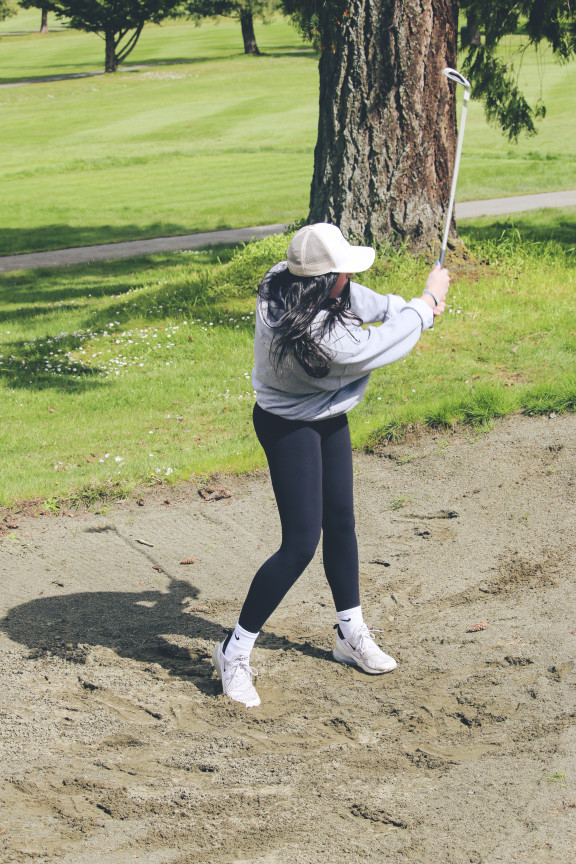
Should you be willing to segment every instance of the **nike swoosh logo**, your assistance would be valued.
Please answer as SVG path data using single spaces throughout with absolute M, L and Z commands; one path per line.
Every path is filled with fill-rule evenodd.
M 235 639 L 238 641 L 240 641 L 240 637 L 238 637 L 235 633 L 234 636 L 235 634 Z
M 347 618 L 349 619 L 340 619 L 342 623 L 343 622 L 346 623 L 351 621 L 351 618 Z

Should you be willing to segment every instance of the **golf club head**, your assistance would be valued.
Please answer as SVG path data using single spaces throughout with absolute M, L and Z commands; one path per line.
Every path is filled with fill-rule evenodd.
M 471 85 L 469 81 L 459 72 L 452 68 L 448 67 L 443 70 L 443 74 L 450 80 L 456 83 L 464 86 L 465 88 L 470 89 Z

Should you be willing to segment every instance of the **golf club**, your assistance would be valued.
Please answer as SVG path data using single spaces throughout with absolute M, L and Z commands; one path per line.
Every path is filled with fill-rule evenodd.
M 451 190 L 448 210 L 444 233 L 442 241 L 440 256 L 438 260 L 441 267 L 443 267 L 446 254 L 449 233 L 454 205 L 456 188 L 463 141 L 467 109 L 470 96 L 470 92 L 471 84 L 463 75 L 456 70 L 451 68 L 444 68 L 443 73 L 448 79 L 464 86 L 464 95 L 457 146 Z

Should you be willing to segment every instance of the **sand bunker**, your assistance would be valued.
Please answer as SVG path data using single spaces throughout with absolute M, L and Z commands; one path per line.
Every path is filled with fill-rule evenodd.
M 11 513 L 0 538 L 1 617 L 0 720 L 0 860 L 5 864 L 202 864 L 335 864 L 339 862 L 410 864 L 570 863 L 576 860 L 576 548 L 576 416 L 537 419 L 509 418 L 485 436 L 433 434 L 354 460 L 364 614 L 400 665 L 390 676 L 371 677 L 331 661 L 334 616 L 319 556 L 269 622 L 253 654 L 263 706 L 248 710 L 223 698 L 209 658 L 213 644 L 235 620 L 252 574 L 277 543 L 279 526 L 267 473 L 243 478 L 217 477 L 212 488 L 226 487 L 232 497 L 200 496 L 196 486 L 149 491 L 140 502 L 123 503 L 104 513 L 35 517 Z

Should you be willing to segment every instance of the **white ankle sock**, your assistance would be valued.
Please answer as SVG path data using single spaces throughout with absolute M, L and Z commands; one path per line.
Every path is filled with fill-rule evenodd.
M 341 611 L 337 611 L 338 625 L 344 639 L 350 638 L 355 630 L 364 623 L 361 606 L 358 606 L 351 609 Z
M 244 629 L 237 623 L 233 632 L 227 642 L 224 652 L 225 657 L 230 660 L 235 657 L 242 656 L 249 658 L 252 649 L 259 633 L 252 633 Z

